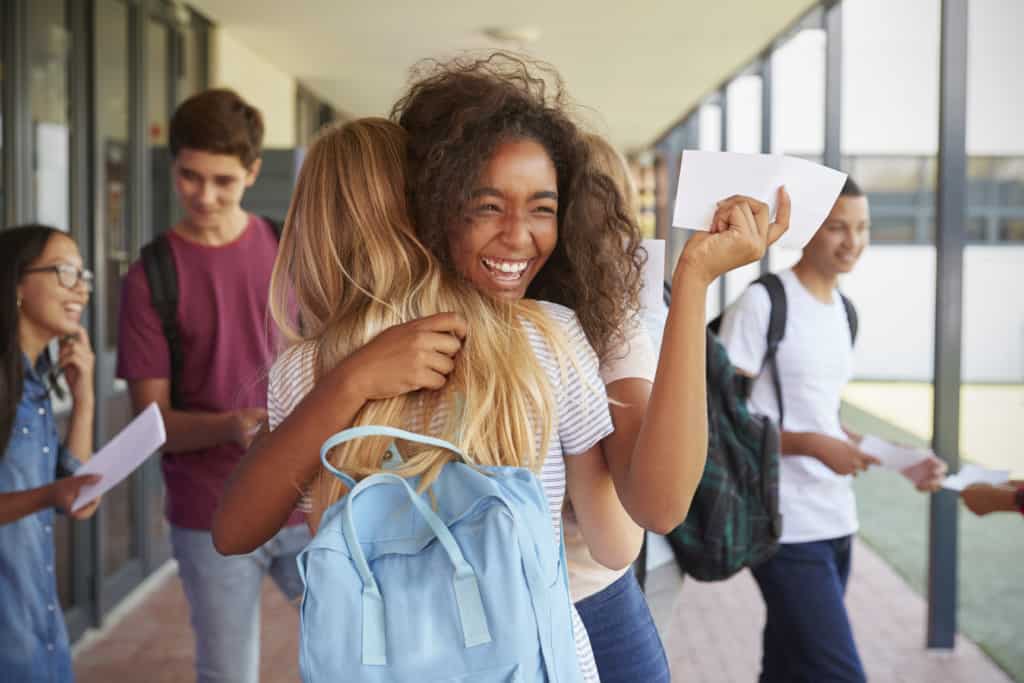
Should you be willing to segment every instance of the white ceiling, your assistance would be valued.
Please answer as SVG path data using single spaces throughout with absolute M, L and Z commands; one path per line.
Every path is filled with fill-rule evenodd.
M 496 46 L 480 32 L 487 27 L 537 27 L 541 37 L 523 49 L 555 65 L 565 78 L 573 99 L 587 110 L 585 116 L 620 147 L 631 149 L 649 144 L 701 98 L 760 53 L 766 44 L 816 4 L 816 0 L 648 0 L 616 1 L 556 0 L 409 2 L 386 0 L 357 3 L 345 0 L 190 0 L 190 4 L 254 51 L 297 78 L 340 109 L 354 115 L 386 114 L 403 89 L 411 66 L 422 58 L 451 54 L 457 50 Z

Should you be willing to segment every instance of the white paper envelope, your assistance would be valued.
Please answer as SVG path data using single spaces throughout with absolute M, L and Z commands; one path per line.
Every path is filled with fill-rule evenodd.
M 641 244 L 647 253 L 647 262 L 644 268 L 642 287 L 640 299 L 642 308 L 646 310 L 659 310 L 664 304 L 665 244 L 665 240 L 651 239 L 644 239 Z
M 162 445 L 166 442 L 165 428 L 160 411 L 156 403 L 152 403 L 115 436 L 86 463 L 76 471 L 75 475 L 97 474 L 101 475 L 100 482 L 81 488 L 71 510 L 76 511 L 106 492 L 125 479 Z
M 862 452 L 877 457 L 885 468 L 899 471 L 916 464 L 930 455 L 929 450 L 910 448 L 896 445 L 872 435 L 865 435 L 859 447 Z
M 831 211 L 846 180 L 845 173 L 799 158 L 776 155 L 684 150 L 682 158 L 673 222 L 674 227 L 705 231 L 709 229 L 718 202 L 733 195 L 747 195 L 768 204 L 773 218 L 776 214 L 778 188 L 784 185 L 791 199 L 791 217 L 789 231 L 776 243 L 781 247 L 802 249 L 818 230 Z
M 948 477 L 942 482 L 942 487 L 951 490 L 960 491 L 973 484 L 983 483 L 995 485 L 1006 484 L 1009 480 L 1009 470 L 994 470 L 972 464 L 964 464 L 957 474 Z

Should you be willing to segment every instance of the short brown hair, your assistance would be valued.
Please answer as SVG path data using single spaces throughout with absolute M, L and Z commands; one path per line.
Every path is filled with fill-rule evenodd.
M 181 150 L 187 148 L 211 153 L 236 156 L 247 169 L 261 156 L 264 127 L 261 113 L 231 89 L 210 89 L 191 96 L 177 108 L 170 122 L 169 143 L 171 153 L 175 158 Z

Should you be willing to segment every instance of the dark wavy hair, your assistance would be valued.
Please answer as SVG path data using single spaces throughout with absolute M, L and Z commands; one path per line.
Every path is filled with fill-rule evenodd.
M 18 320 L 17 287 L 26 270 L 40 257 L 49 241 L 55 234 L 65 234 L 55 228 L 36 224 L 31 224 L 0 230 L 0 459 L 4 456 L 11 437 L 24 383 L 22 353 L 18 332 Z
M 453 267 L 446 233 L 461 224 L 477 180 L 498 146 L 508 140 L 529 139 L 544 147 L 556 168 L 558 189 L 558 241 L 554 252 L 528 288 L 528 297 L 556 302 L 575 310 L 589 341 L 603 361 L 622 342 L 626 320 L 638 309 L 645 252 L 640 248 L 640 231 L 628 198 L 622 196 L 614 181 L 592 164 L 584 133 L 569 114 L 570 106 L 560 75 L 549 65 L 499 51 L 484 58 L 461 57 L 444 63 L 429 59 L 414 66 L 412 86 L 392 109 L 392 118 L 409 132 L 409 205 L 420 240 L 448 267 Z

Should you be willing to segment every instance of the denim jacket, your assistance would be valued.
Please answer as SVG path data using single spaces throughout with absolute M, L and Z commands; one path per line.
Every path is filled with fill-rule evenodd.
M 0 527 L 0 681 L 63 683 L 73 680 L 69 644 L 57 591 L 54 540 L 54 509 L 48 508 Z M 25 358 L 23 394 L 18 405 L 12 436 L 0 461 L 0 492 L 8 493 L 44 486 L 76 469 L 80 464 L 59 441 L 46 379 L 50 366 L 48 354 L 44 353 L 34 369 Z

